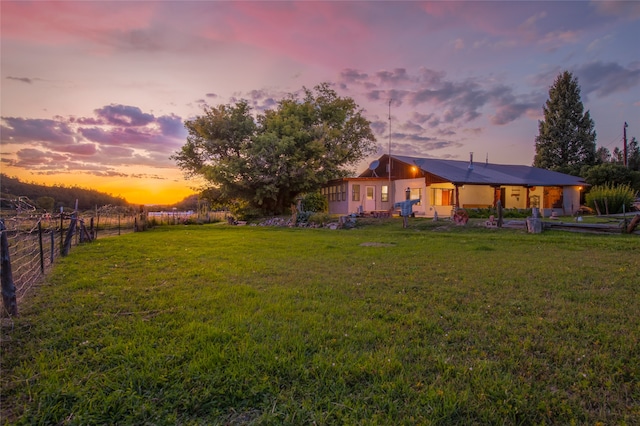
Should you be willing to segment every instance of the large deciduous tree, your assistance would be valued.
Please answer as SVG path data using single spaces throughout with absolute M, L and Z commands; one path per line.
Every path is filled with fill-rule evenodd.
M 361 109 L 351 98 L 342 98 L 325 83 L 311 90 L 304 88 L 302 98 L 292 94 L 277 103 L 277 107 L 254 117 L 247 102 L 242 100 L 232 105 L 223 105 L 205 108 L 204 114 L 184 123 L 188 131 L 187 143 L 172 157 L 187 175 L 204 177 L 212 186 L 219 188 L 222 196 L 227 199 L 243 200 L 267 213 L 284 213 L 298 194 L 317 190 L 329 180 L 347 175 L 349 167 L 353 166 L 375 150 L 375 140 L 368 120 L 363 117 Z
M 583 166 L 596 164 L 596 135 L 593 122 L 588 111 L 584 112 L 584 108 L 580 95 L 580 88 L 577 81 L 570 72 L 566 71 L 557 77 L 549 92 L 549 98 L 543 108 L 544 118 L 539 124 L 539 133 L 535 141 L 535 155 L 533 165 L 538 167 L 570 174 L 578 175 Z

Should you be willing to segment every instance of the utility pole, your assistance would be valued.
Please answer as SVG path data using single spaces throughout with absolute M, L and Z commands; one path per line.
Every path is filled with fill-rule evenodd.
M 628 166 L 627 153 L 627 141 L 626 130 L 628 126 L 627 122 L 625 122 L 623 128 L 623 163 L 626 168 Z
M 391 189 L 391 172 L 392 168 L 391 157 L 391 107 L 392 99 L 389 99 L 389 117 L 388 115 L 389 123 L 389 130 L 388 153 L 388 166 L 387 164 L 388 172 L 388 182 L 389 199 L 392 203 L 395 198 L 395 194 Z M 394 198 L 390 198 L 393 196 Z

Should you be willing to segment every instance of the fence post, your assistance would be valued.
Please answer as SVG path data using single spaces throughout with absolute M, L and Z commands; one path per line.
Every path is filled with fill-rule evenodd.
M 40 264 L 40 268 L 43 275 L 45 271 L 44 268 L 44 256 L 43 243 L 42 228 L 41 221 L 38 221 L 38 234 L 39 244 Z
M 60 253 L 62 254 L 64 250 L 64 218 L 63 209 L 61 206 L 60 211 Z
M 50 236 L 51 243 L 50 260 L 51 264 L 53 264 L 54 260 L 54 254 L 55 248 L 54 250 L 55 240 L 55 233 L 51 229 Z
M 70 250 L 72 239 L 75 233 L 75 229 L 77 225 L 77 220 L 76 213 L 74 213 L 71 220 L 69 229 L 68 229 L 66 237 L 64 241 L 63 248 L 61 255 L 64 256 L 68 255 L 68 254 Z
M 0 277 L 1 285 L 1 290 L 3 301 L 3 305 L 8 314 L 12 316 L 17 316 L 18 312 L 16 296 L 16 289 L 13 280 L 9 250 L 8 239 L 6 233 L 6 229 L 4 219 L 0 219 L 0 247 L 1 269 Z

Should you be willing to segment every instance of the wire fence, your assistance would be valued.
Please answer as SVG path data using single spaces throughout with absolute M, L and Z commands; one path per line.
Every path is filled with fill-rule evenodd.
M 219 222 L 227 219 L 228 215 L 227 211 L 149 212 L 142 210 L 135 212 L 131 209 L 111 206 L 105 206 L 86 213 L 61 213 L 57 215 L 41 214 L 29 203 L 25 196 L 20 199 L 14 200 L 10 210 L 0 210 L 1 254 L 0 276 L 1 280 L 3 305 L 1 317 L 14 316 L 18 314 L 18 307 L 32 289 L 50 269 L 57 259 L 68 254 L 72 247 L 101 238 L 137 231 L 142 231 L 152 226 Z
M 90 214 L 61 214 L 53 216 L 47 214 L 3 213 L 0 219 L 1 243 L 1 260 L 0 272 L 3 302 L 2 317 L 17 315 L 19 305 L 30 291 L 43 277 L 57 259 L 68 254 L 71 248 L 94 239 L 142 230 L 144 226 L 144 216 L 107 212 L 101 214 L 97 211 Z

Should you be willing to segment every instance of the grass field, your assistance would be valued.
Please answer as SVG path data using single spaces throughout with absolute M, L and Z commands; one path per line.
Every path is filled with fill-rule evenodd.
M 436 425 L 509 424 L 640 424 L 640 241 L 637 236 L 546 232 L 534 235 L 519 230 L 448 227 L 428 220 L 412 219 L 408 230 L 396 219 L 350 230 L 298 229 L 215 225 L 167 227 L 100 240 L 81 246 L 59 262 L 50 276 L 21 307 L 21 316 L 2 327 L 2 422 L 9 424 L 331 424 Z

